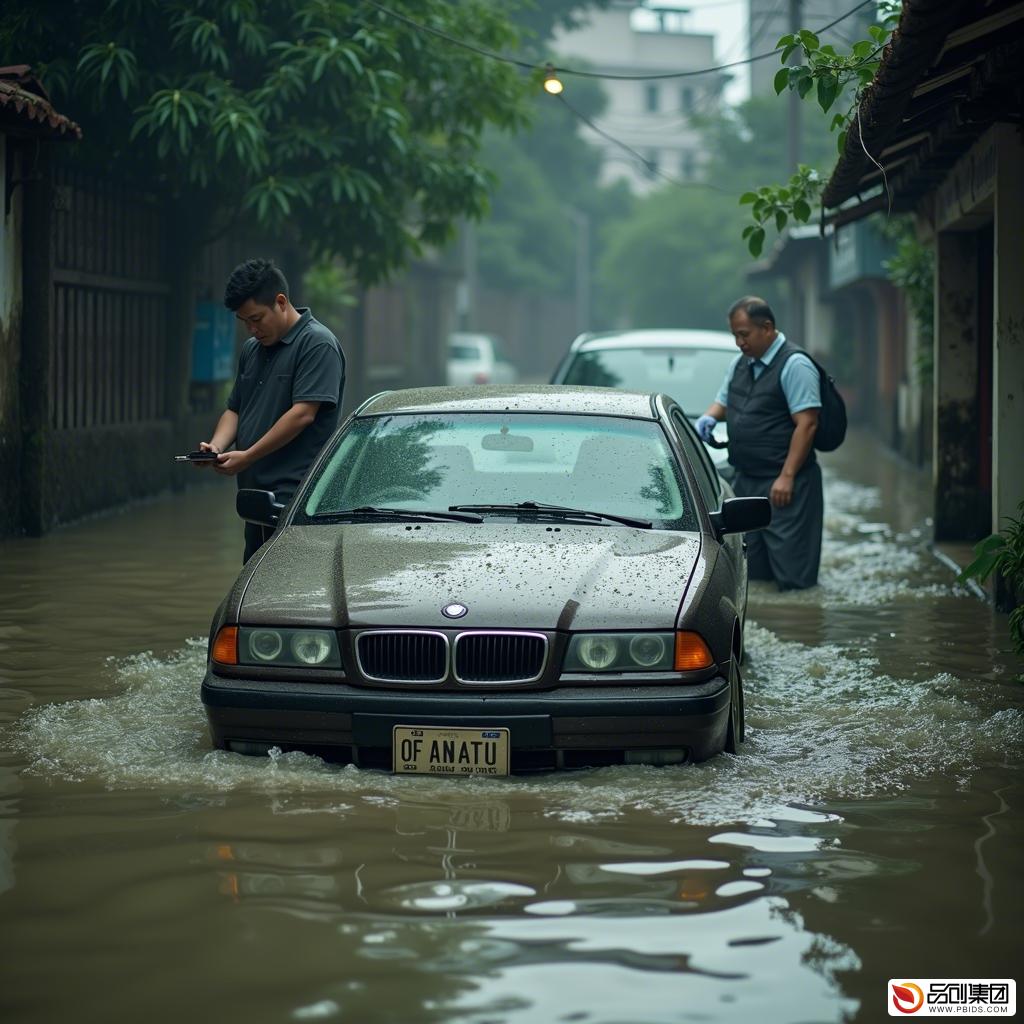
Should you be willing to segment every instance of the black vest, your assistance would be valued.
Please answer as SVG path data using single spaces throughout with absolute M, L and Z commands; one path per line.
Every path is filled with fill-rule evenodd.
M 788 454 L 794 425 L 781 384 L 781 372 L 788 358 L 801 350 L 786 340 L 755 382 L 752 363 L 744 360 L 737 363 L 728 389 L 727 402 L 727 419 L 729 439 L 729 461 L 739 472 L 751 477 L 774 478 L 781 472 Z M 813 449 L 801 468 L 801 473 L 816 461 Z

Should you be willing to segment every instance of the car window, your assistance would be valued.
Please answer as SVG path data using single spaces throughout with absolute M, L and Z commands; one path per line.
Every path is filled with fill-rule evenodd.
M 684 451 L 693 466 L 699 489 L 709 511 L 718 509 L 720 502 L 720 479 L 705 446 L 700 440 L 690 422 L 677 409 L 672 412 L 672 420 Z
M 697 525 L 692 496 L 661 427 L 653 422 L 611 417 L 546 414 L 468 414 L 402 415 L 354 419 L 313 481 L 296 521 L 310 522 L 317 516 L 367 505 L 436 510 L 459 504 L 500 504 L 533 501 L 648 519 L 659 529 L 696 530 Z
M 475 361 L 480 359 L 482 354 L 480 346 L 476 344 L 462 343 L 453 342 L 449 344 L 448 353 L 450 359 L 463 361 Z
M 736 353 L 730 350 L 694 346 L 674 348 L 657 347 L 587 350 L 577 353 L 569 366 L 563 383 L 665 393 L 671 397 L 690 415 L 696 415 L 714 400 L 728 368 Z

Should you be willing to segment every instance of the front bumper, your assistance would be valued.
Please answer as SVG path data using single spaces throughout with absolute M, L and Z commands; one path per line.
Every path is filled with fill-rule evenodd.
M 483 693 L 370 690 L 339 683 L 284 683 L 220 677 L 207 671 L 201 691 L 215 747 L 260 754 L 272 746 L 303 750 L 362 766 L 391 769 L 391 733 L 395 725 L 489 728 L 509 728 L 512 772 L 650 761 L 656 763 L 703 760 L 723 750 L 729 712 L 729 681 L 719 676 L 697 684 L 581 686 L 546 691 Z

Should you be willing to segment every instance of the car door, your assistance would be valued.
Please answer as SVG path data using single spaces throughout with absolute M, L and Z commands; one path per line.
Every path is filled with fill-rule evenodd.
M 714 511 L 720 508 L 723 501 L 734 496 L 731 488 L 716 471 L 706 448 L 688 419 L 678 407 L 674 407 L 669 415 L 683 451 L 693 464 L 699 489 L 709 511 Z M 746 595 L 747 571 L 745 553 L 745 542 L 740 534 L 731 534 L 721 539 L 721 547 L 732 568 L 738 584 L 738 593 Z

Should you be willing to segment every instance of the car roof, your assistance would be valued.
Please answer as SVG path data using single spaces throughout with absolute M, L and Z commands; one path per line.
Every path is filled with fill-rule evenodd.
M 587 351 L 630 348 L 689 347 L 724 349 L 736 352 L 734 337 L 727 331 L 680 329 L 664 328 L 594 333 L 581 335 L 572 344 L 572 351 Z
M 603 415 L 655 420 L 651 394 L 599 387 L 556 385 L 515 385 L 511 386 L 473 385 L 462 387 L 422 387 L 385 392 L 368 399 L 356 412 L 357 416 L 444 412 L 525 412 Z
M 493 334 L 482 332 L 454 332 L 449 335 L 449 344 L 468 343 L 482 341 L 494 341 L 499 340 L 497 336 Z

